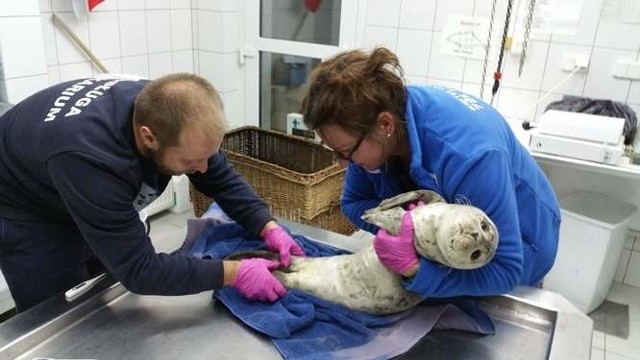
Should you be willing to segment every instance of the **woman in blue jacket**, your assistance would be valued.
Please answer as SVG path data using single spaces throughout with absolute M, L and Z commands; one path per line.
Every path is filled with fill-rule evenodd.
M 519 142 L 502 116 L 493 108 L 479 99 L 459 91 L 438 86 L 404 86 L 399 59 L 386 48 L 378 48 L 370 53 L 357 50 L 342 53 L 320 64 L 311 75 L 309 88 L 302 105 L 305 122 L 338 157 L 348 162 L 341 209 L 350 220 L 361 228 L 376 234 L 374 245 L 381 262 L 390 269 L 406 277 L 405 288 L 427 297 L 500 294 L 510 292 L 516 285 L 537 285 L 551 268 L 555 259 L 559 234 L 560 214 L 556 197 L 549 182 L 530 154 Z M 434 190 L 449 202 L 470 204 L 483 210 L 498 227 L 499 243 L 494 259 L 483 267 L 471 270 L 453 269 L 418 256 L 413 246 L 410 216 L 406 216 L 403 221 L 404 235 L 393 236 L 359 219 L 366 209 L 375 207 L 384 199 L 414 189 Z

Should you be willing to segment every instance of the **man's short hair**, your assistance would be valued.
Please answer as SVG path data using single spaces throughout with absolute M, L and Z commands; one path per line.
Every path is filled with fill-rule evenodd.
M 134 126 L 148 126 L 158 141 L 162 149 L 178 145 L 181 131 L 185 125 L 199 121 L 206 136 L 212 139 L 226 133 L 226 124 L 222 100 L 214 87 L 205 79 L 197 75 L 186 73 L 178 73 L 163 76 L 148 83 L 137 96 L 134 105 Z

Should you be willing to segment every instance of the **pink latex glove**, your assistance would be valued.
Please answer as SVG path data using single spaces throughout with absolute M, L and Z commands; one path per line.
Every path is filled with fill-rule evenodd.
M 289 267 L 291 259 L 291 255 L 304 256 L 306 255 L 302 249 L 282 227 L 278 225 L 277 227 L 271 228 L 265 231 L 263 235 L 267 248 L 273 251 L 277 251 L 280 257 L 280 261 L 285 267 Z
M 391 235 L 384 230 L 380 229 L 374 239 L 373 244 L 377 255 L 381 263 L 386 267 L 396 273 L 405 274 L 409 269 L 418 264 L 419 260 L 414 244 L 414 229 L 410 211 L 405 211 L 402 219 L 401 230 L 398 236 Z
M 410 211 L 418 207 L 423 206 L 426 204 L 421 200 L 420 200 L 415 203 L 410 203 L 407 208 Z
M 231 286 L 237 289 L 242 295 L 251 300 L 268 301 L 273 302 L 281 297 L 285 296 L 287 292 L 285 288 L 275 276 L 270 271 L 276 269 L 280 266 L 279 262 L 260 258 L 249 259 L 241 260 L 236 276 Z

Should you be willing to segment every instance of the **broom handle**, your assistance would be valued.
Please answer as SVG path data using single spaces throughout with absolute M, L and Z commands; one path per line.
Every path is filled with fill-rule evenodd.
M 101 62 L 83 42 L 68 26 L 63 20 L 54 13 L 51 18 L 54 24 L 61 28 L 81 49 L 91 60 L 96 67 L 100 69 L 104 73 L 108 73 L 108 71 L 104 65 Z

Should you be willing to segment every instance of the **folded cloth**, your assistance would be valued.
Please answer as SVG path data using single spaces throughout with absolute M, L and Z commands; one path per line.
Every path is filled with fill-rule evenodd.
M 214 298 L 219 299 L 233 314 L 250 327 L 272 338 L 274 345 L 285 359 L 384 359 L 400 355 L 408 350 L 432 329 L 453 329 L 491 335 L 496 331 L 492 321 L 472 299 L 453 299 L 449 302 L 439 301 L 432 304 L 425 302 L 408 311 L 386 316 L 376 316 L 334 304 L 298 290 L 290 290 L 286 296 L 272 304 L 251 301 L 243 297 L 236 289 L 229 287 L 214 291 Z M 265 249 L 263 241 L 249 233 L 236 223 L 221 218 L 189 219 L 186 240 L 179 251 L 197 257 L 223 258 L 237 251 Z M 294 241 L 298 242 L 308 256 L 330 256 L 349 252 L 293 234 Z

